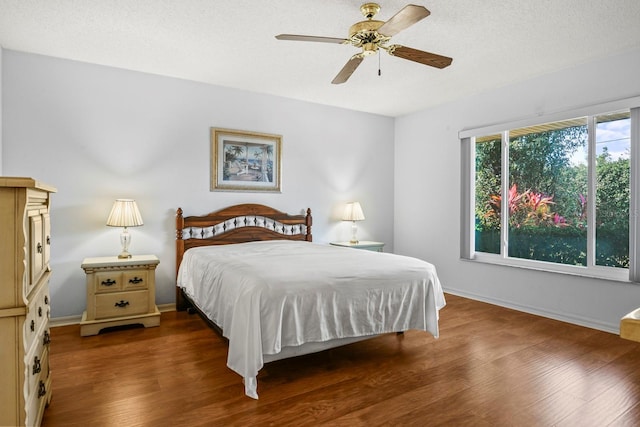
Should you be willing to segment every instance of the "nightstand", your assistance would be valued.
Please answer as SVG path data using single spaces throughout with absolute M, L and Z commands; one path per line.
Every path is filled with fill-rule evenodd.
M 141 324 L 147 327 L 160 326 L 160 313 L 155 303 L 155 270 L 160 261 L 153 255 L 141 255 L 121 260 L 117 256 L 107 257 L 85 258 L 81 266 L 86 274 L 87 309 L 83 314 L 81 322 L 81 336 L 97 335 L 102 328 L 135 324 Z
M 329 244 L 336 246 L 340 246 L 373 251 L 378 252 L 383 252 L 383 248 L 385 243 L 381 242 L 369 241 L 360 241 L 354 244 L 347 241 L 345 242 L 332 242 Z

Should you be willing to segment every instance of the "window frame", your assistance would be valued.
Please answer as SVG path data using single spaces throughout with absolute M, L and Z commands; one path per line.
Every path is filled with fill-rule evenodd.
M 575 275 L 621 281 L 640 282 L 640 260 L 636 259 L 640 242 L 640 186 L 638 182 L 640 171 L 640 96 L 600 104 L 536 116 L 514 121 L 462 130 L 458 134 L 461 145 L 461 213 L 460 258 L 464 260 Z M 588 117 L 589 144 L 588 171 L 588 182 L 589 194 L 595 194 L 596 185 L 595 172 L 595 117 L 620 110 L 630 110 L 630 195 L 629 218 L 629 269 L 595 265 L 595 197 L 588 197 L 587 266 L 575 266 L 549 262 L 508 257 L 506 234 L 508 219 L 508 210 L 501 209 L 501 254 L 475 252 L 475 136 L 481 137 L 485 135 L 502 135 L 502 177 L 508 177 L 508 130 L 573 119 L 579 117 Z M 508 194 L 508 179 L 501 179 L 502 194 Z

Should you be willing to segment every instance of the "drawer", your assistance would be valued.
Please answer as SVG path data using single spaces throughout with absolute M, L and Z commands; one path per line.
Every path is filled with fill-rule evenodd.
M 29 395 L 38 388 L 40 379 L 48 377 L 49 369 L 48 344 L 45 344 L 44 340 L 40 339 L 34 345 L 33 351 L 29 352 L 25 358 L 25 362 L 27 367 L 27 388 Z
M 149 294 L 147 290 L 142 290 L 138 291 L 133 291 L 95 295 L 95 318 L 98 319 L 123 317 L 147 313 L 149 308 Z
M 127 290 L 142 289 L 147 289 L 148 275 L 148 270 L 133 270 L 123 272 L 123 288 Z
M 94 278 L 94 285 L 95 293 L 117 292 L 123 290 L 123 279 L 121 271 L 103 271 L 95 273 Z
M 30 426 L 33 425 L 40 425 L 43 415 L 45 407 L 51 395 L 51 378 L 49 374 L 49 368 L 47 364 L 46 369 L 41 372 L 36 380 L 36 385 L 34 389 L 30 391 L 26 400 L 26 417 L 25 424 Z M 45 356 L 48 361 L 48 351 Z
M 44 329 L 48 329 L 48 323 L 50 316 L 50 302 L 48 282 L 42 284 L 40 288 L 35 294 L 33 298 L 29 303 L 27 310 L 27 313 L 24 325 L 24 337 L 25 353 L 27 353 L 37 338 L 42 335 Z
M 124 290 L 147 289 L 148 277 L 148 270 L 142 269 L 133 269 L 135 270 L 113 271 L 103 271 L 95 273 L 94 280 L 95 280 L 94 287 L 96 294 L 101 293 L 116 292 Z

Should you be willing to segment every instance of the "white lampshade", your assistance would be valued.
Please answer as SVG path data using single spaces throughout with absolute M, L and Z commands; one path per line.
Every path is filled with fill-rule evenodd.
M 346 205 L 342 219 L 346 221 L 360 221 L 365 219 L 361 206 L 358 202 L 351 202 Z
M 131 254 L 127 251 L 131 240 L 127 227 L 143 226 L 143 221 L 135 201 L 130 199 L 117 199 L 114 203 L 106 224 L 107 226 L 123 227 L 123 231 L 120 237 L 122 247 L 122 251 L 118 256 L 118 258 L 131 258 Z
M 143 221 L 135 201 L 131 199 L 117 199 L 114 203 L 106 224 L 107 226 L 124 227 L 131 227 L 143 225 Z

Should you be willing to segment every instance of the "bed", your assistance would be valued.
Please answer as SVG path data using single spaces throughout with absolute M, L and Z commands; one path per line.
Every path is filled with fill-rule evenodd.
M 313 243 L 311 210 L 299 215 L 290 215 L 267 206 L 256 204 L 241 204 L 200 216 L 184 216 L 181 208 L 176 211 L 176 303 L 178 310 L 194 306 L 229 342 L 227 366 L 243 378 L 246 396 L 257 399 L 257 375 L 265 363 L 331 348 L 388 333 L 417 329 L 427 331 L 437 338 L 439 311 L 445 304 L 444 295 L 434 266 L 422 260 L 396 255 Z

